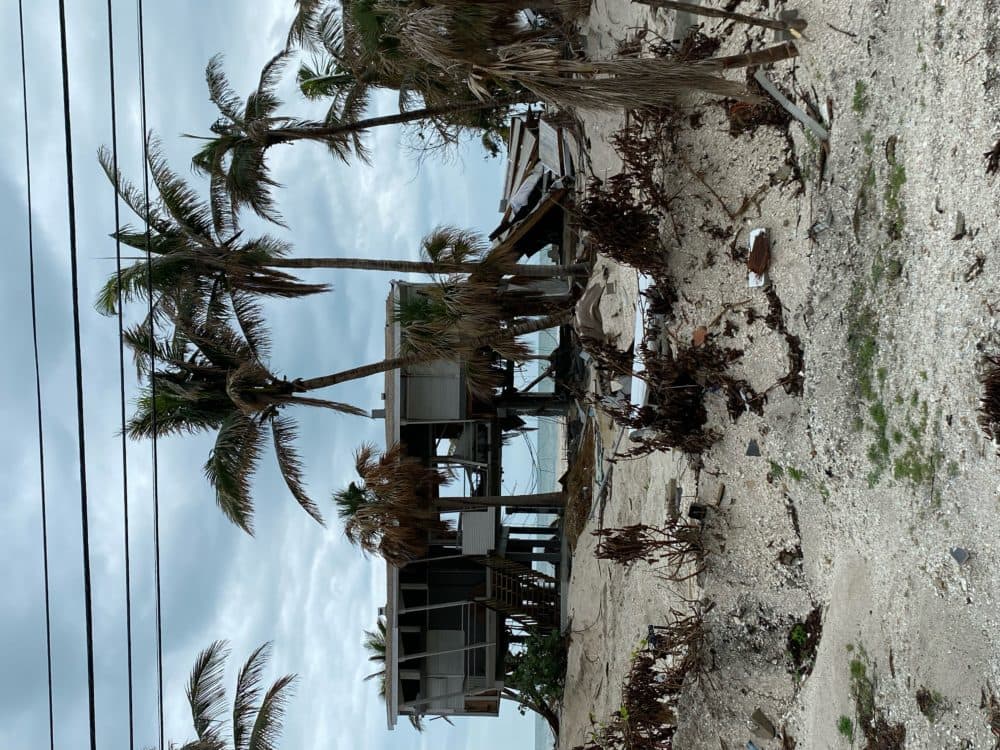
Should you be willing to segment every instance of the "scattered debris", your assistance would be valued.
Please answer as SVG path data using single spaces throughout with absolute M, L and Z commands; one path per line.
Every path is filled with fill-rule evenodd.
M 994 174 L 1000 171 L 1000 138 L 994 144 L 990 151 L 984 153 L 984 157 L 986 161 L 986 174 Z
M 994 750 L 1000 750 L 1000 702 L 990 687 L 988 693 L 985 687 L 981 692 L 981 701 L 980 708 L 986 711 L 986 721 L 996 739 L 994 743 Z
M 966 225 L 964 213 L 961 211 L 957 211 L 955 218 L 955 223 L 953 232 L 951 238 L 953 240 L 961 240 L 966 234 Z
M 965 272 L 964 275 L 964 280 L 967 282 L 971 282 L 981 274 L 984 268 L 985 262 L 985 257 L 981 254 L 977 254 L 973 262 Z
M 802 679 L 808 676 L 814 667 L 816 655 L 822 634 L 822 615 L 821 608 L 817 605 L 810 612 L 804 621 L 797 622 L 790 628 L 787 641 L 787 649 L 792 661 L 795 673 Z
M 704 345 L 708 337 L 708 329 L 704 326 L 699 326 L 693 330 L 692 343 L 694 347 L 700 347 Z
M 758 228 L 751 231 L 749 235 L 749 251 L 747 260 L 748 276 L 748 287 L 762 287 L 765 282 L 765 275 L 769 267 L 771 258 L 771 246 L 769 234 L 767 228 Z
M 820 141 L 825 142 L 829 141 L 829 133 L 825 128 L 781 93 L 774 84 L 769 81 L 761 67 L 754 75 L 754 79 L 783 107 L 794 117 L 813 132 Z
M 769 304 L 769 311 L 765 321 L 768 326 L 784 336 L 788 350 L 789 369 L 786 375 L 778 381 L 789 395 L 801 396 L 804 389 L 804 375 L 805 369 L 804 354 L 800 338 L 790 333 L 787 329 L 784 319 L 782 304 L 772 284 L 767 287 L 766 292 Z
M 707 516 L 708 506 L 700 503 L 692 503 L 689 507 L 687 516 L 690 518 L 699 521 L 703 521 Z
M 950 551 L 951 555 L 959 565 L 963 565 L 970 559 L 971 555 L 967 549 L 960 547 L 953 547 Z

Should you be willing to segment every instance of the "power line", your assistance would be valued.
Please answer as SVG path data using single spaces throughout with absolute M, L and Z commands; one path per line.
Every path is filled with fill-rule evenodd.
M 157 661 L 158 749 L 163 750 L 164 745 L 163 678 L 160 550 L 157 429 L 155 368 L 156 364 L 155 335 L 149 336 L 152 452 L 153 531 L 154 537 L 154 575 Z M 146 222 L 145 245 L 147 268 L 148 316 L 151 334 L 154 334 L 153 297 L 153 278 L 150 247 L 150 233 L 149 216 L 150 212 L 149 141 L 147 126 L 143 0 L 137 0 L 137 11 L 141 124 L 143 139 L 143 161 L 145 218 Z
M 93 613 L 91 583 L 86 461 L 81 335 L 74 184 L 67 33 L 65 0 L 58 0 L 65 145 L 67 173 L 67 189 L 74 342 L 76 385 L 78 449 L 84 584 L 88 682 L 88 706 L 91 750 L 97 750 L 95 703 L 95 680 L 93 634 Z
M 27 203 L 28 252 L 32 331 L 38 443 L 40 498 L 45 615 L 49 748 L 54 750 L 54 717 L 50 598 L 47 515 L 42 398 L 39 359 L 37 308 L 33 238 L 33 218 L 30 147 L 26 67 L 23 0 L 18 0 L 18 7 L 24 127 L 25 162 Z
M 132 621 L 131 601 L 129 497 L 128 490 L 125 380 L 124 330 L 123 311 L 121 242 L 117 231 L 121 228 L 120 211 L 116 92 L 115 83 L 114 34 L 112 0 L 107 0 L 108 52 L 110 95 L 112 154 L 114 193 L 115 249 L 117 286 L 117 309 L 120 403 L 123 521 L 126 621 L 127 691 L 129 746 L 130 750 L 135 748 Z

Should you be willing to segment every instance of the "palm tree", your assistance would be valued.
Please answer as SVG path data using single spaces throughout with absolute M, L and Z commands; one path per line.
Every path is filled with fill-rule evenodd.
M 475 99 L 464 80 L 447 74 L 423 60 L 403 53 L 398 39 L 389 23 L 391 16 L 379 3 L 372 0 L 348 0 L 342 3 L 318 6 L 305 34 L 299 38 L 302 47 L 312 53 L 312 61 L 300 63 L 297 79 L 301 93 L 309 100 L 328 99 L 334 115 L 350 105 L 362 106 L 374 88 L 398 91 L 400 111 L 454 104 Z M 424 153 L 456 143 L 467 133 L 478 134 L 486 148 L 495 155 L 506 140 L 505 127 L 511 104 L 529 103 L 536 98 L 518 87 L 496 87 L 491 98 L 499 102 L 497 107 L 445 113 L 429 118 L 419 132 L 419 150 Z M 463 18 L 462 29 L 483 20 L 482 7 L 495 14 L 499 7 L 512 3 L 490 2 L 464 3 L 467 8 L 479 6 L 480 19 Z
M 304 490 L 302 461 L 294 446 L 297 424 L 282 413 L 287 408 L 305 406 L 363 416 L 367 413 L 358 407 L 305 394 L 355 379 L 427 361 L 457 356 L 455 352 L 429 350 L 405 355 L 319 377 L 290 381 L 273 373 L 268 367 L 269 339 L 259 310 L 244 292 L 229 295 L 229 306 L 223 302 L 222 284 L 216 283 L 208 294 L 201 288 L 175 290 L 160 300 L 158 315 L 173 324 L 172 332 L 156 334 L 151 318 L 125 331 L 125 341 L 133 351 L 140 374 L 149 378 L 149 385 L 142 390 L 126 429 L 132 439 L 216 431 L 216 442 L 203 470 L 214 490 L 218 506 L 231 521 L 248 533 L 253 533 L 253 502 L 250 485 L 270 433 L 279 470 L 296 501 L 320 524 L 323 516 Z M 567 319 L 568 313 L 561 318 L 545 318 L 503 328 L 481 336 L 470 344 L 476 348 L 488 347 L 493 341 L 507 342 L 521 335 L 551 327 L 555 321 Z
M 542 493 L 534 495 L 504 496 L 437 497 L 437 489 L 448 481 L 448 475 L 435 467 L 424 466 L 418 459 L 407 455 L 402 445 L 396 443 L 380 454 L 372 444 L 363 444 L 356 453 L 356 468 L 363 484 L 351 482 L 348 487 L 335 493 L 333 499 L 349 540 L 367 552 L 381 556 L 389 563 L 401 566 L 426 554 L 431 536 L 443 537 L 451 532 L 451 524 L 440 517 L 442 513 L 492 507 L 514 506 L 521 507 L 549 507 L 565 504 L 563 493 Z
M 236 93 L 222 70 L 222 58 L 218 54 L 209 61 L 206 71 L 210 99 L 220 110 L 220 117 L 211 127 L 214 136 L 202 138 L 204 144 L 192 160 L 195 170 L 211 177 L 214 195 L 226 191 L 236 211 L 246 207 L 268 220 L 282 223 L 270 190 L 279 185 L 271 176 L 266 162 L 267 150 L 274 146 L 304 141 L 323 143 L 339 159 L 347 161 L 353 153 L 363 160 L 367 155 L 362 139 L 365 132 L 378 127 L 430 121 L 434 118 L 470 111 L 489 109 L 514 103 L 515 99 L 501 101 L 471 98 L 378 117 L 361 119 L 368 101 L 364 86 L 338 102 L 340 106 L 331 108 L 322 122 L 276 114 L 283 103 L 276 94 L 276 87 L 291 53 L 283 51 L 271 59 L 263 69 L 257 86 L 243 103 Z
M 385 665 L 386 657 L 386 642 L 387 628 L 386 621 L 383 616 L 379 616 L 374 630 L 364 630 L 363 645 L 368 654 L 369 661 L 374 662 L 380 665 L 378 671 L 371 673 L 364 678 L 366 682 L 373 679 L 378 679 L 379 696 L 383 701 L 387 698 Z M 407 714 L 411 725 L 419 732 L 424 731 L 423 718 L 420 714 Z
M 101 314 L 115 315 L 119 297 L 125 302 L 145 298 L 151 287 L 155 293 L 200 279 L 220 280 L 228 294 L 244 292 L 254 296 L 299 297 L 329 290 L 328 284 L 304 283 L 285 269 L 351 269 L 434 274 L 488 274 L 497 278 L 505 273 L 536 278 L 575 275 L 586 271 L 585 265 L 549 266 L 515 264 L 513 249 L 503 244 L 490 250 L 475 234 L 448 227 L 436 228 L 423 242 L 424 261 L 385 260 L 361 258 L 291 258 L 291 244 L 267 235 L 245 238 L 232 211 L 227 206 L 227 195 L 214 193 L 210 201 L 201 200 L 195 191 L 167 165 L 157 140 L 149 138 L 149 171 L 160 198 L 147 206 L 142 192 L 113 168 L 110 152 L 102 148 L 99 154 L 100 163 L 126 203 L 148 229 L 139 230 L 127 225 L 116 228 L 114 236 L 130 247 L 150 255 L 110 276 L 100 291 L 96 305 Z
M 222 304 L 217 293 L 202 308 L 200 292 L 161 301 L 160 313 L 174 323 L 173 335 L 157 337 L 149 320 L 124 331 L 124 339 L 134 353 L 139 373 L 149 377 L 149 385 L 143 388 L 125 430 L 134 439 L 208 431 L 216 431 L 216 441 L 203 470 L 215 492 L 217 503 L 228 519 L 252 535 L 253 504 L 250 483 L 270 435 L 279 471 L 296 501 L 318 522 L 323 523 L 322 515 L 305 490 L 301 458 L 294 445 L 297 429 L 295 421 L 281 413 L 288 407 L 307 406 L 364 416 L 366 411 L 347 404 L 303 395 L 303 389 L 272 373 L 266 363 L 269 342 L 261 318 L 253 303 L 236 295 L 234 304 L 241 308 L 240 331 L 228 322 L 233 313 Z
M 286 707 L 295 679 L 295 675 L 285 675 L 277 680 L 262 694 L 263 673 L 269 654 L 270 644 L 265 643 L 252 653 L 239 672 L 232 708 L 231 731 L 227 731 L 224 717 L 229 709 L 226 693 L 222 683 L 228 651 L 226 641 L 216 641 L 200 653 L 192 669 L 186 690 L 194 727 L 198 739 L 181 745 L 180 750 L 275 750 L 280 737 Z
M 449 28 L 447 18 L 452 9 L 448 6 L 415 7 L 399 5 L 389 7 L 396 17 L 394 27 L 403 51 L 408 55 L 422 59 L 450 76 L 462 75 L 476 95 L 487 99 L 497 86 L 513 86 L 527 90 L 543 101 L 566 107 L 608 110 L 621 108 L 658 107 L 670 103 L 681 93 L 695 91 L 747 99 L 751 97 L 744 84 L 724 78 L 722 72 L 731 68 L 779 61 L 799 54 L 793 44 L 787 43 L 744 55 L 689 62 L 658 58 L 622 58 L 600 61 L 565 59 L 561 50 L 543 40 L 496 44 L 471 50 L 459 40 L 441 33 L 441 28 Z

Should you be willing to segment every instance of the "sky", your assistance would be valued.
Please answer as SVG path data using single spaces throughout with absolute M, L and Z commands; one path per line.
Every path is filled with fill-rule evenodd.
M 299 675 L 281 746 L 289 748 L 532 748 L 534 722 L 507 706 L 500 720 L 433 721 L 421 736 L 404 722 L 389 733 L 374 682 L 361 681 L 372 669 L 361 646 L 362 629 L 372 626 L 385 596 L 384 566 L 347 544 L 326 497 L 353 477 L 353 450 L 364 440 L 383 443 L 382 422 L 335 414 L 299 414 L 301 447 L 311 492 L 329 519 L 326 529 L 313 522 L 291 499 L 267 453 L 255 484 L 257 537 L 245 536 L 220 514 L 201 471 L 212 436 L 163 439 L 159 448 L 164 713 L 167 742 L 194 738 L 183 690 L 197 652 L 217 639 L 227 639 L 232 651 L 226 682 L 231 692 L 237 667 L 258 644 L 274 642 L 267 680 L 292 672 Z M 122 473 L 119 431 L 117 325 L 93 310 L 97 287 L 113 270 L 114 197 L 95 159 L 98 147 L 111 141 L 105 0 L 67 2 L 82 325 L 83 369 L 94 610 L 98 747 L 128 748 Z M 57 3 L 25 2 L 35 245 L 49 531 L 56 748 L 79 748 L 88 734 L 80 502 Z M 0 314 L 5 323 L 0 440 L 0 588 L 4 593 L 0 632 L 0 748 L 44 748 L 48 743 L 40 502 L 27 259 L 27 214 L 16 3 L 6 2 L 0 20 L 4 138 L 0 145 L 0 223 L 6 236 L 6 262 L 0 276 Z M 277 196 L 298 255 L 415 258 L 420 236 L 443 222 L 487 231 L 496 224 L 502 165 L 471 145 L 449 160 L 431 159 L 419 166 L 400 131 L 387 129 L 368 139 L 375 157 L 371 166 L 336 163 L 319 145 L 284 146 L 270 156 L 275 175 L 285 186 Z M 184 175 L 195 144 L 181 133 L 204 133 L 217 116 L 204 86 L 203 68 L 211 55 L 222 51 L 237 91 L 249 92 L 263 63 L 282 46 L 292 9 L 292 0 L 178 0 L 145 3 L 148 126 L 160 136 L 169 162 Z M 332 294 L 266 306 L 274 340 L 271 365 L 291 377 L 311 377 L 381 358 L 387 276 L 349 271 L 312 276 L 335 285 Z M 128 444 L 136 748 L 157 745 L 154 621 L 151 445 L 145 442 Z M 120 166 L 127 176 L 142 179 L 135 3 L 118 2 L 114 8 Z M 341 385 L 333 397 L 369 408 L 380 407 L 381 379 Z M 286 80 L 286 112 L 309 112 Z M 125 384 L 130 403 L 136 392 L 136 373 L 128 367 Z M 377 114 L 393 110 L 393 96 L 378 101 Z

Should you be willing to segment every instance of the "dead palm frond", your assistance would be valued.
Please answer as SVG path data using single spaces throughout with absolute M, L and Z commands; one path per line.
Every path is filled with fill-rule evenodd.
M 978 422 L 986 437 L 995 442 L 1000 438 L 1000 356 L 992 356 L 987 358 L 987 367 L 980 379 L 983 389 L 980 401 Z
M 379 555 L 392 564 L 401 565 L 426 553 L 430 536 L 443 536 L 450 532 L 450 523 L 443 521 L 434 506 L 438 487 L 447 480 L 447 475 L 407 455 L 403 446 L 397 444 L 380 453 L 372 444 L 363 444 L 355 454 L 356 468 L 364 485 L 351 483 L 348 488 L 333 495 L 339 514 L 345 521 L 345 533 L 350 541 L 370 553 Z

